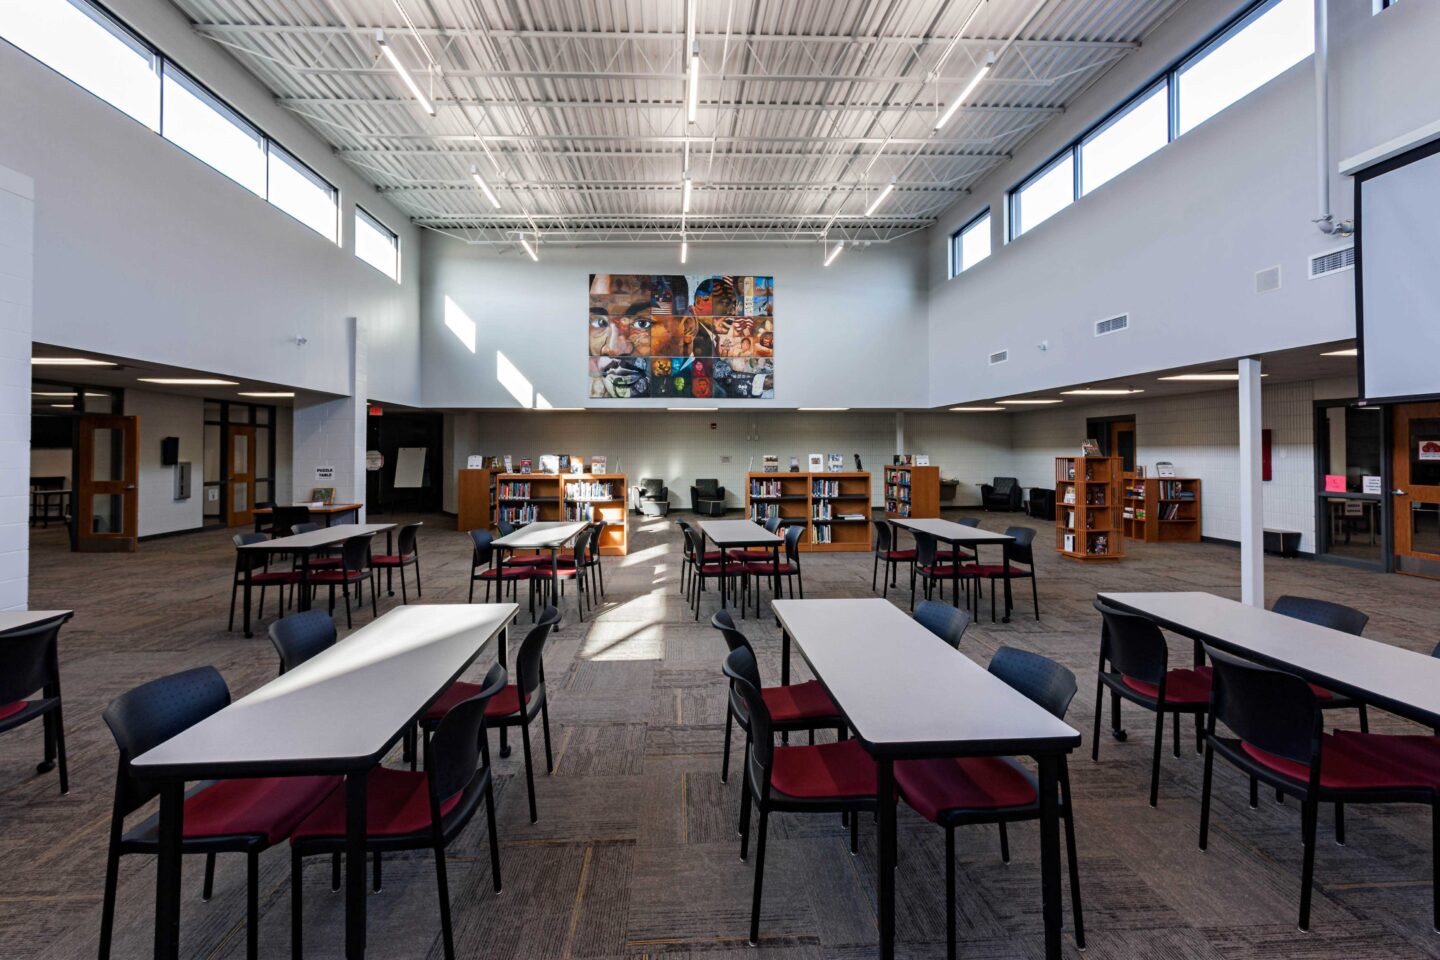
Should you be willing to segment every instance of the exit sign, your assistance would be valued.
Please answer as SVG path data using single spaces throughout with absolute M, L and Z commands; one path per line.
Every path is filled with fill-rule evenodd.
M 369 416 L 376 417 L 383 415 L 383 408 L 379 405 L 369 405 L 368 412 Z

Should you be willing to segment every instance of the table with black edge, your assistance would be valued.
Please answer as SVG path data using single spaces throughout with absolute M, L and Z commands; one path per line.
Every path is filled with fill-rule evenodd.
M 320 518 L 323 522 L 323 526 L 327 527 L 337 524 L 341 518 L 348 517 L 352 518 L 352 522 L 358 522 L 359 512 L 366 504 L 360 503 L 346 503 L 315 506 L 309 503 L 296 503 L 292 506 L 306 508 L 312 518 Z M 264 521 L 273 516 L 274 510 L 268 507 L 260 507 L 252 510 L 255 531 L 260 532 Z
M 1038 764 L 1043 917 L 1046 960 L 1060 958 L 1062 924 L 1058 801 L 1060 759 L 1081 743 L 1080 733 L 961 653 L 956 651 L 885 599 L 777 600 L 772 604 L 784 630 L 877 764 L 879 811 L 879 957 L 893 960 L 895 927 L 896 799 L 895 760 L 963 756 L 1032 756 Z
M 1008 623 L 1013 606 L 1012 597 L 1009 545 L 1015 541 L 1012 536 L 937 518 L 892 518 L 890 522 L 913 533 L 923 533 L 950 545 L 974 548 L 980 545 L 999 544 L 1003 548 L 1002 559 L 1005 605 L 1005 613 L 1001 621 Z M 959 563 L 952 563 L 952 603 L 958 607 Z M 975 612 L 977 620 L 979 610 L 977 589 Z
M 516 603 L 474 605 L 407 605 L 393 610 L 296 667 L 131 761 L 135 775 L 160 782 L 154 952 L 155 960 L 177 960 L 179 948 L 181 838 L 185 782 L 219 778 L 334 775 L 345 777 L 346 803 L 345 956 L 351 960 L 364 957 L 366 936 L 366 787 L 368 774 L 493 639 L 503 648 L 506 629 L 518 611 Z
M 1097 594 L 1098 600 L 1119 610 L 1145 617 L 1166 629 L 1235 656 L 1298 676 L 1307 681 L 1430 727 L 1440 727 L 1440 659 L 1380 641 L 1357 636 L 1203 592 L 1106 592 Z
M 726 568 L 730 549 L 769 548 L 772 554 L 772 595 L 778 598 L 780 586 L 779 552 L 785 541 L 782 537 L 768 531 L 761 525 L 750 520 L 709 520 L 696 522 L 702 534 L 701 558 L 697 558 L 697 563 L 703 563 L 704 543 L 707 538 L 715 544 L 720 553 L 720 609 L 726 609 L 727 597 Z
M 253 557 L 280 554 L 294 554 L 300 558 L 300 578 L 297 608 L 302 611 L 310 609 L 310 559 L 313 554 L 328 551 L 338 546 L 351 537 L 384 532 L 386 536 L 386 553 L 392 553 L 393 523 L 344 524 L 327 527 L 308 532 L 237 546 L 238 550 Z M 243 621 L 244 637 L 252 637 L 250 614 L 253 570 L 255 564 L 253 560 L 245 564 L 243 587 L 245 606 Z
M 525 549 L 549 551 L 550 561 L 552 598 L 556 609 L 560 610 L 558 582 L 558 550 L 590 525 L 590 521 L 534 521 L 519 527 L 508 534 L 492 541 L 491 545 L 496 551 L 496 575 L 502 591 L 504 582 L 502 577 L 505 553 Z M 561 625 L 557 623 L 554 629 L 559 630 Z

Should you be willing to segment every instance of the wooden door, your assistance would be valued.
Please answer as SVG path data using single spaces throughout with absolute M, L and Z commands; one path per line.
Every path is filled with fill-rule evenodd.
M 1134 421 L 1115 421 L 1110 424 L 1109 455 L 1120 458 L 1122 462 L 1122 470 L 1126 472 L 1133 472 L 1136 464 L 1136 433 Z
M 226 481 L 227 489 L 227 526 L 252 526 L 254 519 L 256 432 L 253 426 L 228 425 L 226 429 L 229 474 Z
M 75 539 L 76 549 L 85 552 L 134 552 L 138 547 L 138 417 L 111 415 L 85 415 L 80 418 L 77 481 L 74 493 Z
M 1440 579 L 1440 403 L 1396 405 L 1393 412 L 1394 421 L 1392 455 L 1394 552 L 1398 572 Z

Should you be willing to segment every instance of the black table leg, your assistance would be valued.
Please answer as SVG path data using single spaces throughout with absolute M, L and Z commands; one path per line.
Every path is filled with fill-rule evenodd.
M 297 611 L 308 611 L 311 606 L 311 596 L 309 575 L 310 571 L 309 565 L 310 551 L 301 551 L 301 562 L 300 597 L 297 603 Z
M 393 586 L 393 568 L 386 568 L 386 584 L 389 597 L 394 595 Z M 386 530 L 386 555 L 393 555 L 393 530 Z
M 782 663 L 781 668 L 782 674 L 781 685 L 789 685 L 790 681 L 790 653 L 791 639 L 789 635 L 788 630 L 782 629 Z
M 179 953 L 181 847 L 184 781 L 166 782 L 161 789 L 158 829 L 159 841 L 156 878 L 154 949 L 155 960 L 177 960 Z
M 367 814 L 366 810 L 368 771 L 360 770 L 346 775 L 346 865 L 345 888 L 345 946 L 347 960 L 359 960 L 364 957 L 366 945 L 366 831 Z
M 508 742 L 507 727 L 502 724 L 499 728 L 499 756 L 505 758 L 511 756 L 512 750 Z M 503 667 L 506 663 L 507 653 L 508 624 L 498 635 L 498 654 L 499 662 Z M 503 591 L 503 579 L 496 580 Z M 503 570 L 503 559 L 497 568 Z M 500 600 L 503 602 L 503 592 Z M 498 552 L 497 558 L 502 555 Z
M 960 582 L 959 573 L 960 562 L 955 551 L 958 546 L 957 542 L 948 542 L 951 549 L 952 583 L 952 605 L 959 609 L 959 586 Z
M 552 601 L 557 606 L 557 612 L 561 614 L 561 621 L 563 621 L 562 606 L 559 599 L 558 556 L 558 546 L 550 546 Z M 561 623 L 557 622 L 553 629 L 558 632 L 561 628 Z M 577 594 L 577 605 L 579 600 Z
M 243 633 L 246 638 L 252 638 L 251 621 L 252 589 L 253 557 L 247 554 L 245 558 L 245 573 L 243 589 L 244 612 L 243 617 Z
M 719 587 L 720 609 L 725 611 L 727 604 L 727 588 L 726 567 L 728 550 L 724 549 L 719 550 L 720 555 L 719 566 L 720 570 L 719 581 Z M 704 544 L 704 538 L 702 533 L 702 552 L 701 561 L 703 566 Z
M 1036 756 L 1039 770 L 1040 826 L 1042 886 L 1042 913 L 1044 926 L 1046 960 L 1059 960 L 1061 953 L 1062 920 L 1058 806 L 1057 801 L 1059 760 L 1053 753 Z
M 878 783 L 879 827 L 879 953 L 881 960 L 894 960 L 894 909 L 896 849 L 896 806 L 893 761 L 882 757 L 877 762 Z
M 780 598 L 781 580 L 779 564 L 779 545 L 775 545 L 772 549 L 774 573 L 772 587 L 772 601 Z M 778 614 L 776 618 L 777 625 L 779 625 Z M 758 603 L 758 584 L 757 586 L 757 605 Z
M 1010 552 L 1007 544 L 1002 549 L 1002 558 L 1004 594 L 1004 615 L 1001 622 L 1009 623 L 1011 619 L 1011 613 L 1013 608 L 1012 581 L 1010 573 Z

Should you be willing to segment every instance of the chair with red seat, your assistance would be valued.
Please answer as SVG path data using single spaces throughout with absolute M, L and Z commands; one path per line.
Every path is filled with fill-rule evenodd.
M 342 543 L 341 568 L 315 571 L 308 574 L 311 585 L 329 587 L 329 613 L 334 614 L 337 587 L 342 588 L 348 628 L 352 626 L 350 599 L 350 585 L 356 586 L 356 600 L 363 603 L 363 588 L 366 581 L 372 579 L 370 564 L 370 547 L 374 534 L 370 533 L 349 537 Z M 379 616 L 373 580 L 371 585 L 372 617 Z
M 946 829 L 947 957 L 952 960 L 956 957 L 955 897 L 956 881 L 954 833 L 957 826 L 996 823 L 1000 831 L 1002 860 L 1010 862 L 1006 824 L 1040 819 L 1040 798 L 1036 778 L 1029 770 L 1009 757 L 959 757 L 900 761 L 895 764 L 895 778 L 903 800 L 924 817 Z M 988 665 L 991 673 L 1063 721 L 1078 686 L 1072 671 L 1039 654 L 1001 646 Z M 1066 759 L 1062 754 L 1059 761 L 1059 798 L 1056 809 L 1064 824 L 1076 944 L 1083 951 L 1085 943 L 1071 794 Z
M 934 600 L 927 600 L 922 602 L 913 614 L 913 618 L 932 633 L 957 650 L 970 621 L 970 617 L 968 612 L 946 603 Z
M 1208 648 L 1214 679 L 1206 728 L 1199 847 L 1207 849 L 1213 761 L 1217 754 L 1249 775 L 1301 800 L 1301 830 L 1304 849 L 1299 917 L 1299 929 L 1308 930 L 1314 865 L 1316 824 L 1319 804 L 1335 802 L 1338 817 L 1344 803 L 1418 803 L 1432 807 L 1432 926 L 1440 931 L 1440 820 L 1440 746 L 1432 735 L 1384 735 L 1343 731 L 1324 734 L 1323 705 L 1309 683 L 1298 677 L 1250 663 Z M 1217 734 L 1217 723 L 1224 725 L 1234 736 Z
M 563 556 L 557 554 L 553 562 L 547 557 L 544 564 L 533 566 L 533 584 L 540 587 L 543 602 L 558 606 L 563 595 L 564 584 L 569 580 L 575 583 L 576 607 L 579 620 L 584 622 L 584 611 L 591 603 L 586 572 L 586 557 L 593 532 L 588 526 L 577 533 L 572 541 L 570 554 Z M 561 596 L 551 596 L 557 583 Z
M 693 527 L 686 527 L 684 531 L 691 556 L 690 592 L 686 599 L 692 604 L 698 622 L 700 603 L 707 580 L 719 581 L 722 574 L 731 581 L 731 596 L 742 596 L 742 616 L 744 615 L 743 594 L 740 588 L 747 585 L 745 573 L 746 564 L 727 562 L 722 569 L 720 551 L 704 551 L 704 534 Z M 715 559 L 709 559 L 713 554 Z
M 251 544 L 266 542 L 269 538 L 263 533 L 252 532 L 235 534 L 232 540 L 237 549 L 230 602 L 229 631 L 234 629 L 236 596 L 246 582 L 246 570 L 250 570 L 250 581 L 253 586 L 260 586 L 259 611 L 263 616 L 265 591 L 268 586 L 275 586 L 277 590 L 277 616 L 283 614 L 284 586 L 299 583 L 299 574 L 293 571 L 272 571 L 268 569 L 268 557 L 238 548 Z
M 739 562 L 756 562 L 770 560 L 772 556 L 771 550 L 767 548 L 745 548 L 728 550 L 727 558 Z M 783 519 L 777 514 L 767 518 L 761 525 L 768 532 L 774 534 L 779 532 Z
M 800 562 L 799 542 L 805 531 L 804 525 L 793 524 L 782 529 L 784 557 L 777 563 L 770 550 L 765 550 L 766 556 L 764 560 L 746 562 L 743 567 L 746 577 L 746 587 L 750 578 L 756 578 L 755 605 L 757 616 L 759 615 L 760 595 L 759 585 L 768 581 L 772 583 L 773 599 L 780 599 L 780 592 L 788 583 L 790 598 L 795 598 L 797 590 L 800 599 L 804 599 L 803 578 Z M 779 581 L 776 583 L 777 569 Z
M 882 588 L 882 597 L 888 597 L 888 588 L 894 584 L 898 569 L 901 564 L 913 566 L 917 552 L 913 549 L 904 550 L 896 548 L 894 529 L 889 520 L 877 519 L 872 521 L 874 532 L 872 575 L 872 591 L 876 586 L 876 580 L 882 562 L 885 566 L 886 577 L 881 581 Z
M 1286 595 L 1278 598 L 1272 608 L 1272 612 L 1357 636 L 1361 635 L 1368 621 L 1368 615 L 1346 605 L 1320 599 Z M 1318 685 L 1311 685 L 1323 710 L 1358 709 L 1360 732 L 1368 732 L 1368 711 L 1365 703 L 1336 693 Z
M 548 554 L 534 553 L 536 554 L 518 555 L 511 551 L 504 563 L 508 566 L 543 566 L 549 563 Z M 504 520 L 499 520 L 496 525 L 500 538 L 504 538 L 518 529 L 516 525 Z
M 520 581 L 529 583 L 529 607 L 533 621 L 535 612 L 535 597 L 533 579 L 536 567 L 530 564 L 513 565 L 507 561 L 497 568 L 494 563 L 496 550 L 492 547 L 493 537 L 488 531 L 476 529 L 468 532 L 473 548 L 468 602 L 473 602 L 475 582 L 485 583 L 485 602 L 490 602 L 491 586 L 495 585 L 497 601 L 503 601 L 506 584 L 510 587 L 513 596 Z
M 774 746 L 775 727 L 761 687 L 757 664 L 752 651 L 744 645 L 729 653 L 723 669 L 744 700 L 750 721 L 749 746 L 746 757 L 746 788 L 742 793 L 741 826 L 741 860 L 747 858 L 751 807 L 758 811 L 758 831 L 749 943 L 758 946 L 765 855 L 769 815 L 773 812 L 841 813 L 848 816 L 851 831 L 850 848 L 853 855 L 858 850 L 858 813 L 877 812 L 878 779 L 874 761 L 855 739 L 815 745 Z
M 1031 582 L 1035 619 L 1039 621 L 1038 604 L 1038 592 L 1033 551 L 1033 542 L 1036 532 L 1032 527 L 1008 527 L 1004 533 L 1014 539 L 1004 546 L 1003 564 L 975 564 L 962 567 L 962 571 L 969 573 L 977 579 L 989 580 L 992 624 L 996 619 L 995 582 L 1006 577 L 1007 570 L 1011 580 L 1028 578 Z M 1026 564 L 1017 568 L 1016 563 Z
M 1092 757 L 1098 763 L 1103 695 L 1107 687 L 1110 693 L 1113 734 L 1118 741 L 1127 739 L 1120 718 L 1120 700 L 1128 700 L 1156 714 L 1149 803 L 1153 808 L 1158 802 L 1158 784 L 1165 713 L 1173 715 L 1173 756 L 1180 757 L 1180 715 L 1189 714 L 1195 717 L 1199 753 L 1201 724 L 1209 707 L 1211 672 L 1208 666 L 1168 669 L 1168 647 L 1161 629 L 1149 619 L 1115 610 L 1096 600 L 1093 604 L 1103 619 Z
M 43 758 L 36 768 L 36 773 L 46 773 L 58 765 L 60 794 L 68 794 L 68 772 L 58 660 L 58 635 L 64 620 L 57 620 L 7 632 L 0 642 L 0 734 L 38 719 L 43 722 Z M 38 692 L 40 697 L 28 699 Z
M 974 548 L 968 548 L 955 544 L 937 545 L 937 561 L 943 564 L 954 562 L 968 562 L 977 560 L 978 551 Z M 963 517 L 956 521 L 959 525 L 974 528 L 979 528 L 980 524 L 979 518 L 971 517 Z
M 681 591 L 688 599 L 690 588 L 690 579 L 693 575 L 694 557 L 694 547 L 690 535 L 694 528 L 684 520 L 675 521 L 682 532 L 682 550 Z M 704 564 L 718 564 L 722 554 L 719 550 L 704 552 Z
M 378 862 L 383 853 L 431 849 L 434 854 L 444 955 L 449 960 L 455 958 L 445 850 L 467 826 L 483 800 L 486 807 L 493 889 L 500 893 L 501 879 L 492 776 L 485 723 L 493 699 L 505 688 L 506 674 L 502 664 L 493 665 L 480 692 L 452 706 L 436 726 L 432 737 L 426 742 L 425 771 L 417 772 L 376 766 L 368 775 L 366 803 L 367 834 L 366 847 Z M 347 847 L 345 786 L 338 784 L 322 803 L 295 828 L 292 835 L 292 959 L 300 960 L 303 948 L 303 857 L 318 854 L 339 854 Z
M 846 736 L 847 724 L 833 700 L 817 679 L 802 683 L 759 688 L 770 712 L 773 729 L 782 732 L 807 731 L 812 745 L 816 729 L 834 729 L 842 740 Z M 731 750 L 732 727 L 737 724 L 748 735 L 750 731 L 748 713 L 744 699 L 731 682 L 723 753 L 721 783 L 728 782 L 728 769 Z M 712 616 L 711 625 L 721 633 L 730 651 L 744 647 L 753 650 L 744 634 L 737 629 L 729 612 L 721 610 Z
M 158 795 L 158 785 L 133 774 L 130 761 L 229 705 L 230 697 L 224 679 L 208 665 L 148 682 L 117 697 L 102 714 L 119 748 L 119 765 L 110 827 L 98 957 L 107 960 L 110 952 L 120 857 L 127 854 L 159 854 L 158 818 L 154 815 L 127 831 L 124 818 Z M 290 836 L 291 830 L 341 784 L 335 777 L 283 777 L 210 781 L 190 790 L 184 799 L 181 853 L 207 855 L 203 899 L 211 898 L 215 854 L 235 852 L 247 854 L 247 957 L 254 960 L 258 952 L 258 854 Z
M 400 575 L 402 604 L 408 604 L 407 587 L 405 568 L 413 565 L 417 594 L 417 598 L 423 597 L 418 561 L 418 531 L 423 522 L 414 522 L 403 525 L 399 530 L 397 540 L 398 550 L 396 554 L 383 554 L 372 556 L 370 560 L 371 567 L 378 573 L 384 571 L 389 595 L 393 596 L 393 574 L 397 569 Z
M 917 577 L 921 584 L 924 599 L 930 599 L 932 590 L 938 585 L 940 599 L 944 599 L 944 585 L 958 579 L 966 592 L 966 607 L 970 606 L 970 588 L 973 581 L 978 587 L 978 581 L 971 567 L 945 560 L 938 553 L 937 540 L 932 536 L 918 531 L 913 533 L 916 546 L 916 559 L 911 571 L 911 611 L 915 609 L 915 588 Z M 960 606 L 958 596 L 951 599 L 956 607 Z

